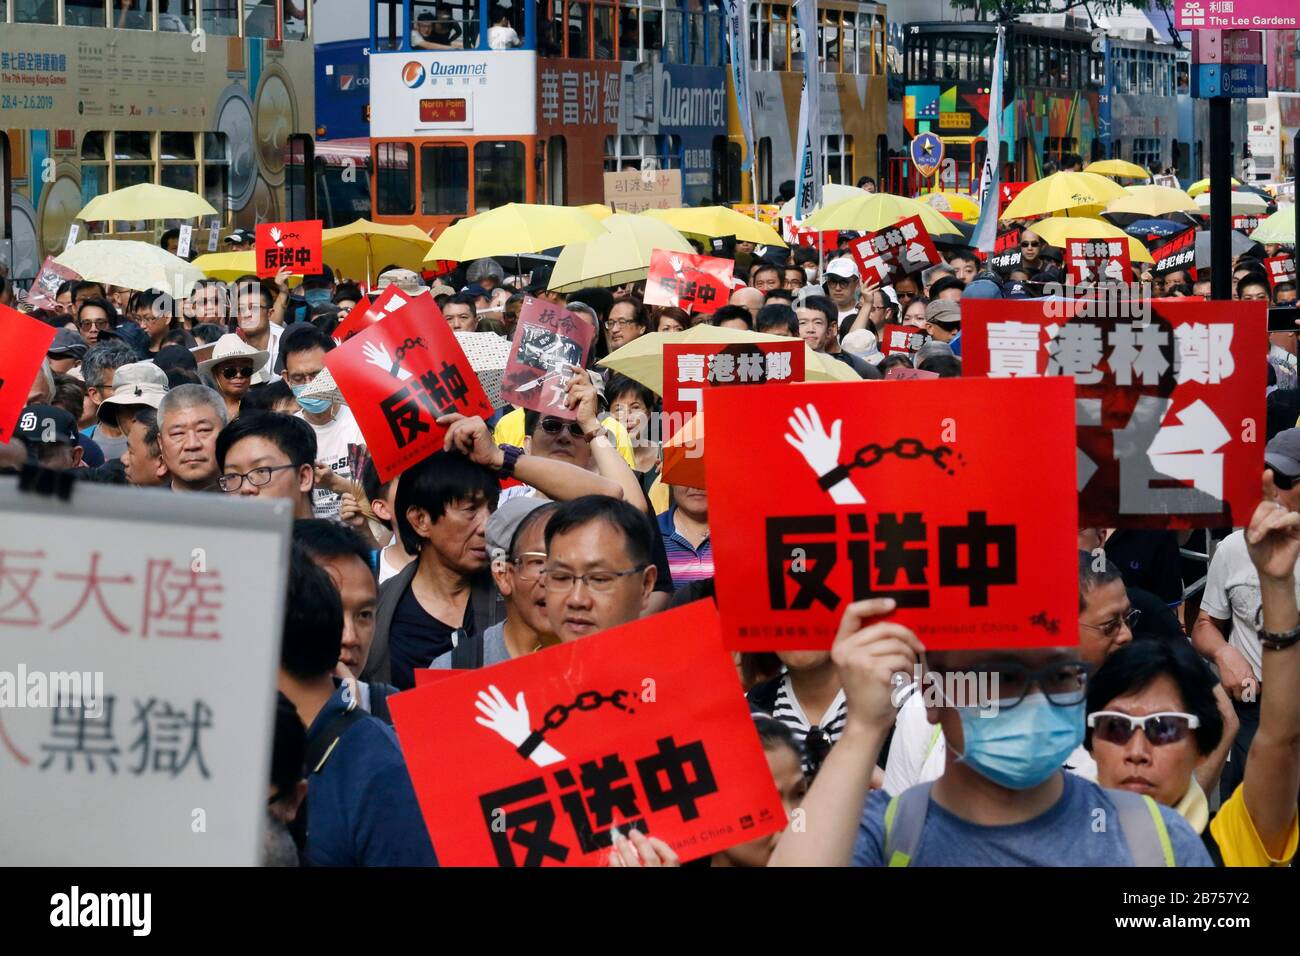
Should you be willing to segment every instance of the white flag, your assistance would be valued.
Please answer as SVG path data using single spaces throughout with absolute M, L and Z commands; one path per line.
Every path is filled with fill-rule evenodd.
M 1003 109 L 1003 76 L 1005 68 L 1004 28 L 999 26 L 993 68 L 993 79 L 991 85 L 989 115 L 986 138 L 986 155 L 981 175 L 979 198 L 981 206 L 980 218 L 974 236 L 976 248 L 987 253 L 992 252 L 996 241 L 999 204 L 1001 124 Z
M 798 138 L 795 221 L 803 222 L 821 202 L 823 182 L 819 99 L 820 87 L 816 0 L 796 0 L 795 6 L 798 25 L 801 33 L 804 62 L 804 83 L 801 98 Z

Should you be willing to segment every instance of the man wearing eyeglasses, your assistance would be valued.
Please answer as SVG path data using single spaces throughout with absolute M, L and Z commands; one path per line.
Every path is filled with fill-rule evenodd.
M 792 866 L 1034 866 L 1210 865 L 1210 858 L 1193 830 L 1176 812 L 1136 794 L 1104 790 L 1095 783 L 1062 771 L 1062 764 L 1084 739 L 1088 668 L 1073 647 L 932 652 L 928 654 L 913 631 L 880 618 L 896 608 L 891 598 L 856 602 L 847 608 L 831 651 L 848 699 L 844 732 L 824 762 L 802 806 L 810 827 L 784 834 L 769 864 Z M 895 794 L 869 788 L 873 769 L 896 714 L 897 674 L 911 674 L 922 661 L 934 674 L 986 673 L 997 708 L 944 696 L 938 705 L 927 704 L 927 716 L 949 743 L 942 776 Z
M 294 502 L 294 519 L 312 519 L 313 464 L 316 458 L 316 438 L 309 425 L 300 419 L 273 412 L 254 412 L 241 415 L 222 429 L 216 440 L 215 451 L 219 471 L 218 486 L 225 494 L 246 497 L 278 498 Z
M 165 386 L 166 380 L 165 374 L 151 363 L 138 363 L 135 351 L 124 343 L 111 339 L 87 349 L 82 361 L 82 373 L 86 386 L 86 405 L 90 414 L 79 423 L 83 426 L 82 434 L 96 442 L 108 461 L 117 458 L 126 450 L 127 440 L 122 431 L 116 427 L 116 420 L 101 420 L 99 413 L 100 406 L 113 395 L 118 385 L 147 381 L 156 381 L 152 373 L 156 373 Z M 144 377 L 119 376 L 126 367 L 139 365 L 132 369 Z
M 653 529 L 645 512 L 615 498 L 590 495 L 567 502 L 556 509 L 546 526 L 545 547 L 547 558 L 544 575 L 549 629 L 561 642 L 570 642 L 635 620 L 648 610 L 658 574 L 652 559 Z

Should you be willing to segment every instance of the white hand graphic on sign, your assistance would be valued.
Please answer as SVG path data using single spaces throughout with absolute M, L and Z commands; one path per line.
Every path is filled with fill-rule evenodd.
M 833 421 L 829 434 L 824 428 L 815 406 L 810 404 L 804 409 L 796 407 L 788 421 L 790 431 L 784 439 L 802 455 L 819 479 L 838 468 L 841 443 L 842 420 Z M 865 504 L 865 498 L 846 476 L 828 490 L 833 500 L 839 505 L 856 505 Z
M 524 692 L 518 692 L 513 708 L 496 685 L 490 685 L 487 691 L 479 691 L 476 707 L 482 715 L 475 718 L 476 722 L 496 733 L 516 748 L 523 744 L 532 734 Z M 542 742 L 528 755 L 531 761 L 542 767 L 564 761 L 565 757 L 548 744 Z

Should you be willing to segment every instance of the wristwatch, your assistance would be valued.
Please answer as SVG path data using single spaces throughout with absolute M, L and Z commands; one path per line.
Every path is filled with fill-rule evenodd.
M 1290 631 L 1279 633 L 1271 633 L 1260 630 L 1258 634 L 1262 647 L 1269 650 L 1283 650 L 1288 648 L 1300 641 L 1300 625 Z
M 518 458 L 524 454 L 524 449 L 518 446 L 503 444 L 499 446 L 503 454 L 503 462 L 495 475 L 502 480 L 513 477 L 514 471 Z

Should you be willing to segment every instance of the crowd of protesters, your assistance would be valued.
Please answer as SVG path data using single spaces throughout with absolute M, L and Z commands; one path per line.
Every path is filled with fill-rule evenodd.
M 27 310 L 57 329 L 13 441 L 0 447 L 0 471 L 32 463 L 99 483 L 292 501 L 295 518 L 279 676 L 265 854 L 268 865 L 420 865 L 437 863 L 393 729 L 386 698 L 414 686 L 418 670 L 483 668 L 713 595 L 708 493 L 662 482 L 661 398 L 639 381 L 602 370 L 595 362 L 651 332 L 678 333 L 700 322 L 800 339 L 870 382 L 907 367 L 940 377 L 961 376 L 962 301 L 1033 299 L 1064 279 L 1060 254 L 1025 227 L 1017 267 L 998 273 L 970 248 L 944 247 L 945 262 L 883 284 L 864 282 L 846 246 L 824 252 L 735 241 L 733 294 L 711 316 L 644 304 L 644 281 L 557 294 L 544 270 L 516 276 L 489 258 L 435 278 L 388 267 L 371 290 L 326 270 L 291 290 L 286 277 L 199 282 L 183 302 L 86 281 L 64 282 L 51 308 Z M 807 825 L 725 851 L 711 865 L 1288 865 L 1296 853 L 1300 773 L 1300 653 L 1295 566 L 1300 554 L 1300 441 L 1296 333 L 1283 331 L 1259 346 L 1269 366 L 1269 422 L 1262 501 L 1246 527 L 1219 539 L 1207 572 L 1182 557 L 1187 533 L 1081 528 L 1077 642 L 1055 649 L 926 653 L 912 631 L 883 619 L 893 604 L 884 598 L 849 605 L 831 650 L 738 655 L 736 673 L 786 811 L 800 810 Z M 444 449 L 381 482 L 354 416 L 338 395 L 314 391 L 338 325 L 391 284 L 433 296 L 453 330 L 512 335 L 526 296 L 564 305 L 597 331 L 587 375 L 569 380 L 566 419 L 503 406 L 489 419 L 444 416 Z M 997 716 L 900 694 L 894 676 L 921 663 L 935 672 L 994 672 L 1003 691 Z M 1295 303 L 1294 283 L 1271 283 L 1261 262 L 1278 249 L 1254 246 L 1233 260 L 1234 299 Z M 678 855 L 658 838 L 634 830 L 614 843 L 610 866 L 676 865 Z M 1151 276 L 1152 296 L 1209 298 L 1207 271 Z M 896 322 L 926 333 L 915 355 L 884 348 L 883 327 Z M 1120 825 L 1096 828 L 1098 810 Z

